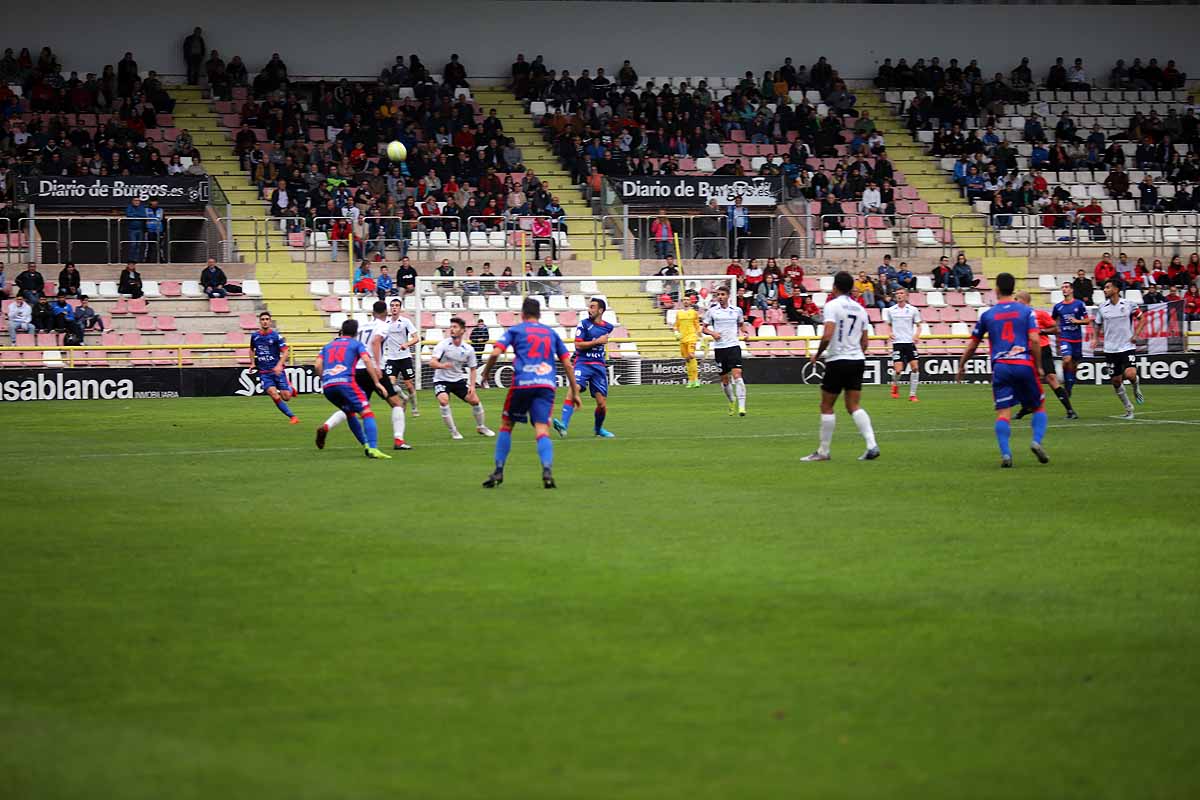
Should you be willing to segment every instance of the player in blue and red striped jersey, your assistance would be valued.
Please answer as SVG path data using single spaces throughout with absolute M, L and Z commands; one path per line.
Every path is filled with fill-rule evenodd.
M 1072 282 L 1064 282 L 1061 287 L 1063 299 L 1053 307 L 1051 315 L 1058 325 L 1058 337 L 1059 353 L 1062 359 L 1064 386 L 1068 396 L 1072 393 L 1075 380 L 1077 363 L 1082 360 L 1083 326 L 1094 321 L 1084 300 L 1074 297 L 1074 288 Z
M 293 414 L 286 402 L 296 393 L 283 370 L 289 348 L 284 338 L 272 328 L 272 318 L 270 313 L 263 311 L 259 316 L 260 329 L 250 335 L 250 349 L 263 390 L 273 400 L 280 412 L 289 418 L 290 424 L 294 425 L 300 422 L 299 418 Z
M 1015 277 L 1008 273 L 1001 273 L 996 278 L 997 304 L 982 314 L 960 359 L 957 376 L 959 381 L 963 380 L 966 365 L 985 336 L 990 339 L 994 403 L 997 414 L 995 432 L 1002 455 L 1001 468 L 1012 468 L 1012 454 L 1010 444 L 1012 408 L 1022 406 L 1033 409 L 1031 450 L 1042 464 L 1049 463 L 1042 443 L 1048 424 L 1041 384 L 1041 346 L 1039 340 L 1039 326 L 1033 309 L 1014 300 Z
M 614 439 L 614 434 L 602 427 L 607 413 L 608 375 L 605 354 L 605 347 L 614 329 L 613 325 L 603 319 L 607 304 L 603 298 L 593 298 L 589 304 L 589 317 L 579 323 L 574 335 L 574 376 L 581 390 L 588 389 L 596 402 L 594 417 L 594 436 Z M 561 420 L 553 419 L 553 426 L 560 436 L 566 437 L 571 418 L 577 407 L 568 400 L 563 406 Z
M 352 319 L 342 323 L 339 335 L 322 349 L 315 362 L 315 369 L 322 378 L 322 386 L 325 397 L 345 414 L 348 425 L 354 436 L 364 447 L 364 455 L 374 459 L 392 459 L 377 448 L 377 429 L 374 414 L 370 407 L 368 399 L 355 380 L 355 366 L 361 359 L 381 396 L 387 396 L 381 384 L 380 373 L 367 347 L 357 339 L 358 323 Z M 316 430 L 316 447 L 323 450 L 329 429 L 328 424 L 324 424 Z
M 514 424 L 527 421 L 535 428 L 537 448 L 542 467 L 543 486 L 547 489 L 557 488 L 552 474 L 553 446 L 549 434 L 551 414 L 554 406 L 556 380 L 556 364 L 561 361 L 569 382 L 568 402 L 578 406 L 580 401 L 578 384 L 571 366 L 569 351 L 557 333 L 540 322 L 541 305 L 535 298 L 525 298 L 522 308 L 522 322 L 508 329 L 498 340 L 484 367 L 482 378 L 486 386 L 500 356 L 511 346 L 514 352 L 513 379 L 502 411 L 502 424 L 496 441 L 494 470 L 482 484 L 484 488 L 494 488 L 503 482 L 503 472 L 511 447 L 511 432 Z

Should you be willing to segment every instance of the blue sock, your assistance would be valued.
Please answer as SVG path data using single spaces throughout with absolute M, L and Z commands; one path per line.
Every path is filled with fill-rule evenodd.
M 375 416 L 372 414 L 363 418 L 364 440 L 364 444 L 372 448 L 376 448 L 378 439 L 377 436 L 377 426 Z
M 362 424 L 356 414 L 352 412 L 347 413 L 347 424 L 352 433 L 360 444 L 365 444 L 364 432 Z
M 551 468 L 553 460 L 553 443 L 549 436 L 544 435 L 538 437 L 536 443 L 539 456 L 543 468 Z
M 277 408 L 286 416 L 290 419 L 293 415 L 290 409 L 285 401 L 281 398 L 275 401 Z
M 496 439 L 495 454 L 495 465 L 498 470 L 503 470 L 511 449 L 511 431 L 502 429 L 497 435 Z
M 1033 442 L 1038 445 L 1043 441 L 1048 425 L 1048 418 L 1046 412 L 1043 410 L 1033 413 L 1031 422 L 1033 435 Z
M 570 421 L 575 410 L 574 404 L 569 403 L 565 403 L 562 412 L 562 423 L 564 427 L 569 427 Z
M 1064 385 L 1069 395 L 1071 393 L 1075 380 L 1075 370 L 1068 370 L 1064 369 Z
M 595 425 L 595 431 L 598 432 L 602 429 L 604 421 L 606 417 L 606 409 L 597 408 L 594 413 Z
M 1010 445 L 1011 427 L 1008 419 L 998 418 L 995 423 L 995 432 L 1002 455 L 1010 457 L 1012 456 Z

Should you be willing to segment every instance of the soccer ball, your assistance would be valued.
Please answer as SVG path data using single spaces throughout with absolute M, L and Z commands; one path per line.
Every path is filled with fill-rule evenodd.
M 405 160 L 407 156 L 407 150 L 403 143 L 399 141 L 391 141 L 387 147 L 387 154 L 390 160 L 394 162 L 401 162 Z

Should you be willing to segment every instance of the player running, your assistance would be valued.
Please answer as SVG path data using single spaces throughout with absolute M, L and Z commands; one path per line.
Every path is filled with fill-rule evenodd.
M 1072 282 L 1063 282 L 1062 287 L 1063 300 L 1053 307 L 1051 315 L 1058 325 L 1057 343 L 1062 362 L 1064 385 L 1068 397 L 1072 394 L 1076 378 L 1077 363 L 1082 359 L 1083 325 L 1091 323 L 1093 319 L 1084 300 L 1074 297 L 1074 288 Z
M 693 295 L 683 295 L 683 307 L 677 311 L 674 326 L 675 336 L 679 340 L 681 357 L 685 360 L 687 379 L 686 388 L 697 388 L 701 386 L 698 376 L 698 364 L 695 352 L 696 344 L 699 339 L 701 330 L 699 314 L 695 307 L 696 299 Z
M 588 318 L 580 322 L 574 334 L 574 377 L 581 390 L 588 389 L 596 404 L 594 415 L 594 435 L 603 438 L 615 438 L 613 434 L 603 427 L 607 412 L 608 376 L 605 354 L 605 347 L 614 329 L 614 325 L 602 319 L 607 307 L 604 298 L 593 298 L 589 303 Z M 561 419 L 552 419 L 553 426 L 562 438 L 566 436 L 572 415 L 578 406 L 568 398 L 563 405 Z
M 289 348 L 283 336 L 273 329 L 271 313 L 264 311 L 258 316 L 260 329 L 250 335 L 250 348 L 260 382 L 264 391 L 273 401 L 282 414 L 289 418 L 289 424 L 298 424 L 301 420 L 292 413 L 286 401 L 296 394 L 285 373 L 284 368 Z
M 1012 407 L 1020 405 L 1033 409 L 1031 450 L 1042 464 L 1048 463 L 1049 459 L 1042 444 L 1048 424 L 1040 382 L 1041 351 L 1038 324 L 1032 309 L 1013 300 L 1015 277 L 1008 273 L 1000 273 L 996 278 L 997 304 L 981 315 L 959 362 L 957 380 L 964 380 L 966 362 L 973 356 L 984 336 L 990 338 L 990 356 L 992 364 L 994 405 L 997 413 L 994 429 L 1002 456 L 1001 468 L 1011 468 L 1013 464 L 1010 442 Z
M 402 314 L 402 302 L 398 298 L 390 301 L 388 318 L 383 341 L 383 371 L 398 391 L 402 402 L 411 412 L 414 417 L 419 416 L 415 386 L 416 373 L 411 349 L 417 347 L 421 339 L 414 324 Z
M 381 395 L 386 394 L 380 380 L 382 376 L 369 352 L 355 337 L 358 332 L 358 322 L 352 319 L 344 322 L 337 337 L 322 349 L 315 362 L 316 373 L 322 377 L 322 386 L 325 397 L 337 407 L 357 440 L 364 446 L 364 454 L 371 459 L 392 459 L 377 448 L 377 431 L 375 418 L 367 397 L 355 380 L 355 364 L 362 363 Z M 323 450 L 330 427 L 327 422 L 316 430 L 316 447 Z
M 820 418 L 820 443 L 817 451 L 802 458 L 803 462 L 830 461 L 830 448 L 836 424 L 835 403 L 839 394 L 845 392 L 844 402 L 866 444 L 866 451 L 857 459 L 861 461 L 877 459 L 880 455 L 870 416 L 860 405 L 863 373 L 865 368 L 865 353 L 869 346 L 869 321 L 865 309 L 850 296 L 855 281 L 849 272 L 841 271 L 834 276 L 833 297 L 825 304 L 823 312 L 824 325 L 822 338 L 817 351 L 810 356 L 810 363 L 814 364 L 826 352 L 826 368 L 821 387 Z
M 1111 381 L 1115 391 L 1125 408 L 1124 419 L 1134 419 L 1134 408 L 1127 395 L 1124 385 L 1124 380 L 1129 380 L 1134 388 L 1134 395 L 1138 405 L 1144 402 L 1137 372 L 1132 360 L 1136 353 L 1135 339 L 1141 336 L 1145 323 L 1139 305 L 1121 297 L 1120 290 L 1114 281 L 1109 280 L 1102 286 L 1106 300 L 1098 307 L 1095 324 L 1103 330 L 1103 343 L 1106 360 L 1111 370 Z
M 433 388 L 442 418 L 454 440 L 464 439 L 455 424 L 449 402 L 450 394 L 471 405 L 478 435 L 492 437 L 496 434 L 486 426 L 483 406 L 476 393 L 477 354 L 470 343 L 463 340 L 466 329 L 465 321 L 457 316 L 450 319 L 449 336 L 437 344 L 432 353 L 430 365 L 433 370 Z
M 568 398 L 574 405 L 580 404 L 579 391 L 565 343 L 552 329 L 540 323 L 541 304 L 534 298 L 525 298 L 522 307 L 522 322 L 508 329 L 498 340 L 484 367 L 482 378 L 486 385 L 499 357 L 511 346 L 514 352 L 513 377 L 502 414 L 502 426 L 497 438 L 494 470 L 482 484 L 484 488 L 495 488 L 504 481 L 504 468 L 511 449 L 511 432 L 514 424 L 529 421 L 535 430 L 537 448 L 542 467 L 543 488 L 552 489 L 557 487 L 552 474 L 553 446 L 549 433 L 556 383 L 556 362 L 562 361 L 570 387 Z
M 891 338 L 893 370 L 890 395 L 894 400 L 899 398 L 898 380 L 902 367 L 907 366 L 909 373 L 909 402 L 918 402 L 917 389 L 919 382 L 919 365 L 917 347 L 919 341 L 921 318 L 919 310 L 908 303 L 908 290 L 900 287 L 895 294 L 896 305 L 883 309 L 883 320 L 891 326 Z
M 716 289 L 716 303 L 708 308 L 702 320 L 701 332 L 714 338 L 713 353 L 720 369 L 722 389 L 729 403 L 728 415 L 732 416 L 737 413 L 745 417 L 746 391 L 742 375 L 742 358 L 739 335 L 745 323 L 742 308 L 730 303 L 730 294 L 728 286 L 722 285 Z
M 1053 392 L 1066 409 L 1068 419 L 1078 419 L 1066 390 L 1060 385 L 1056 373 L 1052 349 L 1049 338 L 1050 334 L 1059 334 L 1059 328 L 1051 314 L 1041 309 L 1034 309 L 1035 319 L 1039 328 L 1040 361 L 1045 383 L 1050 386 Z M 1016 301 L 1032 308 L 1031 294 L 1027 291 L 1020 291 L 1015 294 Z M 1021 419 L 1031 413 L 1034 409 L 1023 406 L 1016 416 L 1016 419 Z
M 412 450 L 411 446 L 404 440 L 406 423 L 401 397 L 387 375 L 381 373 L 377 379 L 367 368 L 365 360 L 359 360 L 354 375 L 357 386 L 363 395 L 369 398 L 372 393 L 378 393 L 391 407 L 391 419 L 393 431 L 393 449 L 403 451 Z M 357 339 L 376 364 L 381 363 L 383 343 L 388 333 L 387 304 L 377 300 L 373 305 L 373 317 L 357 328 Z M 348 418 L 339 410 L 329 418 L 323 426 L 329 431 Z

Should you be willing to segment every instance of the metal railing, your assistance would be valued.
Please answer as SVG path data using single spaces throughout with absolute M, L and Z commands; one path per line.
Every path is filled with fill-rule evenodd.
M 213 252 L 212 242 L 219 240 L 213 220 L 203 215 L 172 215 L 164 217 L 164 229 L 157 233 L 143 233 L 140 237 L 130 232 L 130 224 L 144 221 L 113 215 L 38 216 L 22 217 L 14 229 L 8 219 L 3 220 L 6 255 L 20 249 L 36 263 L 63 263 L 70 261 L 89 263 L 119 263 L 129 260 L 145 263 L 196 263 L 221 254 Z M 190 226 L 198 233 L 183 233 Z M 15 245 L 11 234 L 20 234 Z

